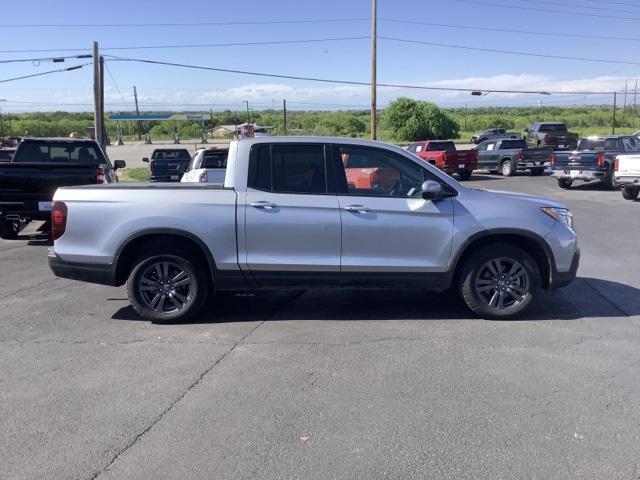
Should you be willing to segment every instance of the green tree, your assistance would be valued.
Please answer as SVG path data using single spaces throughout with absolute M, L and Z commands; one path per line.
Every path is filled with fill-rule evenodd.
M 434 139 L 458 138 L 459 125 L 443 110 L 432 103 L 419 101 L 404 97 L 401 97 L 389 103 L 388 107 L 382 112 L 381 119 L 383 124 L 390 129 L 395 140 L 402 141 L 412 141 Z

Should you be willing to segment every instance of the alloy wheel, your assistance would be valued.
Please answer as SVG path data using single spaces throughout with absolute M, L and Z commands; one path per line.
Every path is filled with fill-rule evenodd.
M 175 313 L 184 309 L 192 303 L 195 293 L 195 284 L 190 273 L 175 263 L 168 261 L 159 261 L 148 266 L 141 274 L 138 281 L 138 289 L 141 299 L 147 308 L 162 314 Z
M 497 310 L 506 310 L 516 307 L 526 300 L 530 293 L 530 281 L 528 272 L 521 263 L 509 258 L 503 257 L 493 259 L 487 262 L 479 269 L 474 282 L 474 287 L 479 298 L 490 307 Z

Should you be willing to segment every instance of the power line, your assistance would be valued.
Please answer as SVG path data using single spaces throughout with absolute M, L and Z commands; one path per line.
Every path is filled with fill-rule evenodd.
M 601 18 L 608 18 L 635 21 L 640 21 L 640 17 L 629 17 L 613 15 L 609 15 L 604 13 L 591 13 L 574 11 L 556 10 L 544 8 L 519 6 L 478 0 L 454 0 L 458 2 L 472 4 L 515 9 L 548 13 L 565 14 L 575 16 L 583 16 Z
M 74 66 L 62 69 L 54 70 L 33 74 L 17 77 L 6 79 L 0 80 L 0 83 L 4 83 L 24 79 L 29 78 L 46 75 L 55 73 L 75 70 L 83 68 L 85 66 L 90 65 L 89 63 Z
M 213 47 L 255 46 L 266 45 L 276 45 L 299 44 L 325 42 L 344 41 L 369 39 L 369 36 L 356 36 L 354 37 L 339 37 L 327 38 L 305 39 L 281 40 L 267 41 L 245 42 L 214 43 L 200 44 L 179 44 L 157 45 L 124 46 L 112 47 L 103 47 L 100 51 L 119 50 L 158 49 L 204 48 Z M 90 50 L 89 49 L 75 48 L 63 48 L 61 49 L 18 50 L 0 50 L 0 53 L 24 53 L 76 51 Z M 0 63 L 5 63 L 21 61 L 29 61 L 28 59 L 22 60 L 8 60 Z M 76 58 L 74 57 L 57 57 L 60 58 Z
M 369 18 L 332 18 L 330 19 L 314 19 L 280 20 L 249 21 L 203 22 L 185 22 L 179 23 L 175 22 L 167 23 L 104 23 L 100 24 L 96 23 L 88 24 L 5 24 L 2 28 L 87 28 L 106 27 L 121 28 L 144 27 L 187 27 L 210 26 L 236 26 L 259 25 L 298 24 L 335 23 L 369 21 Z
M 397 19 L 380 19 L 381 21 L 393 23 L 409 24 L 456 29 L 467 30 L 490 31 L 505 33 L 512 33 L 545 36 L 551 36 L 602 40 L 631 41 L 640 42 L 640 38 L 627 37 L 607 36 L 584 34 L 578 34 L 562 32 L 546 32 L 527 30 L 511 29 L 465 25 L 446 24 Z
M 32 58 L 10 59 L 0 60 L 0 63 L 10 63 L 31 62 L 35 64 L 38 64 L 43 61 L 51 61 L 55 63 L 60 62 L 69 59 L 82 59 L 91 58 L 91 55 L 86 55 L 66 56 L 48 57 Z M 26 51 L 22 52 L 16 51 L 0 51 L 0 53 L 27 53 Z M 55 49 L 50 51 L 56 51 Z
M 125 108 L 129 109 L 129 107 L 126 102 L 123 95 L 122 94 L 117 83 L 110 70 L 107 62 L 102 62 L 105 67 L 109 76 L 117 91 L 120 97 Z
M 485 48 L 432 42 L 396 38 L 380 36 L 379 38 L 385 40 L 406 43 L 419 44 L 440 47 L 467 50 L 514 55 L 531 56 L 541 58 L 546 58 L 601 63 L 632 65 L 640 66 L 640 62 L 634 62 L 622 60 L 614 60 L 567 56 L 527 52 Z
M 542 0 L 536 0 L 535 4 L 545 4 L 555 6 L 565 7 L 570 6 L 566 3 L 556 1 Z M 607 7 L 606 10 L 610 12 L 617 12 L 624 13 L 639 14 L 640 12 L 636 11 Z M 602 7 L 589 6 L 585 5 L 582 5 L 578 8 L 584 8 L 594 10 L 598 10 L 602 11 Z M 530 0 L 517 0 L 523 2 L 530 3 Z
M 182 68 L 230 73 L 253 76 L 317 82 L 324 83 L 351 85 L 370 86 L 370 82 L 331 79 L 312 77 L 269 73 L 195 65 L 146 59 L 132 58 L 125 58 L 109 56 L 110 60 L 115 61 L 124 61 L 151 64 L 177 67 Z M 502 90 L 496 89 L 474 88 L 434 87 L 431 86 L 378 83 L 379 87 L 426 90 L 468 92 L 479 91 L 493 93 L 507 93 L 550 94 L 572 94 L 576 95 L 595 94 L 608 94 L 614 92 L 560 92 L 525 90 Z

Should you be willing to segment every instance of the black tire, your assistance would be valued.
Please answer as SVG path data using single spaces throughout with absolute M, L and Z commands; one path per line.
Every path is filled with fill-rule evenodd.
M 514 164 L 512 160 L 510 159 L 504 159 L 500 164 L 500 172 L 503 176 L 508 177 L 513 176 L 515 172 L 514 169 Z
M 127 292 L 131 305 L 141 318 L 157 323 L 176 323 L 185 322 L 193 318 L 207 301 L 209 290 L 206 271 L 191 252 L 176 247 L 159 246 L 149 248 L 133 262 L 133 266 L 127 281 Z
M 613 172 L 611 172 L 604 178 L 603 182 L 607 188 L 607 189 L 612 190 L 616 190 L 620 189 L 620 186 L 616 185 L 614 177 Z
M 573 181 L 569 179 L 568 179 L 561 178 L 557 179 L 558 186 L 563 189 L 569 189 L 572 185 Z
M 544 172 L 544 168 L 532 168 L 530 171 L 533 176 L 541 176 Z
M 472 170 L 464 170 L 459 172 L 459 179 L 462 181 L 466 181 L 470 179 L 472 175 Z
M 479 316 L 486 319 L 509 319 L 518 317 L 525 311 L 538 295 L 541 284 L 541 277 L 540 268 L 532 256 L 522 249 L 510 244 L 500 243 L 484 246 L 470 256 L 463 266 L 459 281 L 459 290 L 462 298 L 470 309 Z
M 0 223 L 0 238 L 5 239 L 17 239 L 20 229 L 20 223 L 15 221 L 2 220 Z
M 622 189 L 622 195 L 624 199 L 628 200 L 632 200 L 632 201 L 637 199 L 640 192 L 640 187 L 623 186 Z

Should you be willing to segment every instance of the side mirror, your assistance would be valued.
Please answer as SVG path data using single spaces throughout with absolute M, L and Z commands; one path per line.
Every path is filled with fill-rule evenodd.
M 143 157 L 142 160 L 145 163 L 149 163 L 149 158 L 147 157 Z
M 441 198 L 441 197 L 444 192 L 442 185 L 438 182 L 432 180 L 428 180 L 423 183 L 421 187 L 422 193 L 422 198 L 426 200 L 433 200 Z
M 126 162 L 123 160 L 115 160 L 114 163 L 114 170 L 126 168 Z

